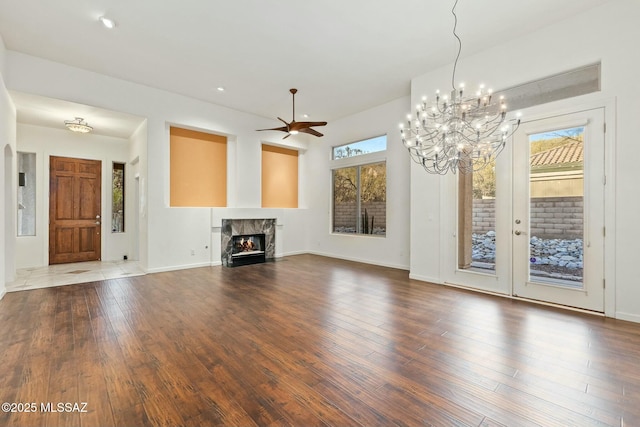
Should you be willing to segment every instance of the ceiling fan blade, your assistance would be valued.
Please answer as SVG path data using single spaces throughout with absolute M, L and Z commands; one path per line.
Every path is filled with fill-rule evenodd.
M 279 117 L 276 118 L 285 124 L 285 125 L 289 126 L 289 123 L 287 122 L 283 119 Z
M 327 124 L 327 122 L 299 122 L 293 121 L 293 122 L 289 124 L 289 130 L 291 131 L 300 130 L 316 126 L 323 126 Z
M 287 132 L 289 131 L 287 127 L 285 126 L 281 127 L 265 129 L 259 129 L 256 131 L 278 131 Z
M 299 132 L 305 133 L 313 135 L 317 137 L 322 137 L 323 135 L 323 134 L 313 129 L 309 128 L 303 128 L 305 129 L 300 129 Z
M 324 126 L 327 125 L 327 122 L 325 121 L 321 122 L 299 122 L 300 124 L 304 124 L 305 127 Z

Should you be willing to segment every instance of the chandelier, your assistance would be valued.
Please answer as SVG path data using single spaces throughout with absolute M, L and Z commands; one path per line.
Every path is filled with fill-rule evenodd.
M 94 129 L 86 123 L 83 118 L 77 117 L 73 120 L 67 121 L 64 122 L 66 127 L 70 130 L 74 132 L 82 133 L 86 133 L 90 132 Z
M 485 89 L 484 84 L 480 86 L 473 96 L 467 96 L 464 91 L 464 84 L 455 85 L 456 70 L 462 47 L 461 38 L 456 34 L 457 18 L 455 11 L 458 0 L 456 0 L 451 11 L 454 17 L 453 34 L 458 43 L 458 51 L 454 63 L 451 84 L 453 89 L 449 95 L 436 91 L 435 101 L 428 103 L 427 97 L 423 97 L 413 114 L 408 114 L 406 125 L 400 124 L 400 130 L 403 144 L 408 150 L 412 159 L 430 173 L 443 175 L 449 172 L 467 173 L 480 170 L 492 162 L 504 148 L 507 140 L 517 129 L 520 123 L 520 118 L 515 126 L 511 126 L 506 122 L 507 108 L 504 97 L 500 96 L 497 100 L 491 89 Z

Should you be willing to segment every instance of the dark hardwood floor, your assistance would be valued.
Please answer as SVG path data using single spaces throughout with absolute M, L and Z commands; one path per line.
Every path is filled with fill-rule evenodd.
M 37 409 L 33 412 L 0 412 L 0 426 L 183 426 L 519 426 L 640 426 L 640 325 L 536 305 L 409 280 L 407 272 L 303 254 L 271 263 L 235 268 L 203 268 L 7 294 L 0 303 L 0 401 L 16 403 L 14 410 Z M 66 402 L 88 412 L 44 412 Z

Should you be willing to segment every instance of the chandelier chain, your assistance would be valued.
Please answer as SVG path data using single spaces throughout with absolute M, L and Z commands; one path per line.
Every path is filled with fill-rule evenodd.
M 459 0 L 455 0 L 454 4 L 451 10 L 451 12 L 454 18 L 453 35 L 457 39 L 458 47 L 457 54 L 454 62 L 453 69 L 451 84 L 454 91 L 456 90 L 455 81 L 457 66 L 461 53 L 462 47 L 462 43 L 461 39 L 458 35 L 456 30 L 457 30 L 458 17 L 455 11 L 458 1 Z

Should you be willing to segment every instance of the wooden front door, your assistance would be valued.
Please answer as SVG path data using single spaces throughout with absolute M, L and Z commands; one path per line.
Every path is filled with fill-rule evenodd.
M 49 264 L 54 264 L 100 260 L 101 254 L 101 161 L 50 156 L 50 191 Z

